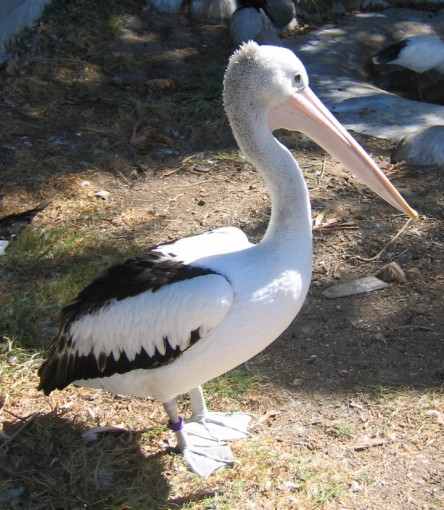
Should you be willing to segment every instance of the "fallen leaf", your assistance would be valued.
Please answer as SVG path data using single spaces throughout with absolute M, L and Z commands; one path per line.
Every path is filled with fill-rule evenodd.
M 97 192 L 96 192 L 94 196 L 101 198 L 106 201 L 107 200 L 108 200 L 110 194 L 109 192 L 102 189 Z

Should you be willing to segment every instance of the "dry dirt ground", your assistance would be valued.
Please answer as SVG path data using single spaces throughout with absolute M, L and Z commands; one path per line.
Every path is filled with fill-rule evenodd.
M 142 2 L 123 2 L 109 34 L 97 43 L 82 33 L 56 33 L 57 16 L 49 17 L 26 35 L 16 59 L 6 64 L 0 74 L 0 212 L 2 216 L 45 202 L 50 204 L 0 261 L 2 376 L 1 390 L 0 507 L 39 509 L 285 509 L 289 508 L 436 509 L 444 506 L 443 291 L 443 169 L 396 167 L 390 164 L 391 144 L 377 139 L 358 137 L 420 214 L 420 221 L 411 224 L 390 244 L 407 220 L 369 191 L 312 143 L 297 135 L 279 134 L 301 165 L 311 188 L 315 249 L 313 279 L 306 305 L 286 333 L 244 367 L 208 385 L 207 394 L 212 410 L 238 409 L 254 414 L 251 439 L 233 444 L 236 466 L 201 481 L 185 469 L 179 456 L 166 452 L 171 438 L 161 406 L 149 399 L 131 399 L 73 387 L 46 397 L 36 392 L 36 369 L 56 327 L 58 310 L 103 266 L 135 250 L 216 227 L 234 225 L 243 228 L 253 241 L 260 239 L 268 222 L 270 203 L 259 174 L 239 155 L 222 112 L 220 95 L 223 70 L 232 51 L 225 28 L 192 24 L 185 12 L 171 28 L 141 13 Z M 407 283 L 392 282 L 385 290 L 338 299 L 327 299 L 321 292 L 334 283 L 376 274 L 389 261 L 396 261 L 405 272 Z M 132 433 L 85 446 L 80 434 L 96 425 L 120 425 Z

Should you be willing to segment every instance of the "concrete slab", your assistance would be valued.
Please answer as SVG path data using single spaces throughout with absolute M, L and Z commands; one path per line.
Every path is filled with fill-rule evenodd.
M 34 21 L 40 17 L 45 6 L 51 0 L 1 0 L 0 5 L 0 63 L 6 60 L 8 56 L 5 45 L 10 39 L 12 35 L 27 26 L 31 25 Z

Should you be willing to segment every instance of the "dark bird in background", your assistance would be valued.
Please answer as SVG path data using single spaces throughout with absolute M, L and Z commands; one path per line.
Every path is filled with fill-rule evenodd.
M 16 213 L 8 215 L 0 219 L 0 240 L 8 241 L 16 236 L 32 222 L 35 216 L 46 208 L 48 204 L 42 204 L 34 208 L 20 213 Z

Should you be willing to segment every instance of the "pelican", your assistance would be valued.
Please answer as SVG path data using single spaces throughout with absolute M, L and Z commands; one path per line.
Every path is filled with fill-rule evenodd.
M 444 73 L 444 41 L 435 35 L 417 35 L 408 37 L 382 50 L 372 57 L 373 63 L 379 65 L 385 64 L 394 65 L 408 69 L 418 73 L 422 73 L 433 70 L 439 73 Z
M 47 358 L 39 369 L 40 381 L 39 388 L 46 394 L 71 384 L 103 389 L 113 393 L 141 397 L 152 396 L 162 402 L 186 463 L 197 475 L 206 476 L 216 469 L 234 463 L 227 441 L 247 437 L 250 415 L 243 413 L 212 413 L 207 410 L 201 388 L 204 383 L 232 369 L 262 351 L 288 327 L 301 308 L 310 285 L 312 260 L 311 212 L 308 190 L 300 169 L 289 150 L 272 135 L 279 128 L 301 131 L 311 137 L 390 204 L 413 217 L 418 217 L 368 155 L 330 113 L 310 89 L 306 71 L 300 60 L 288 49 L 249 42 L 243 45 L 230 59 L 224 79 L 224 105 L 235 137 L 242 152 L 261 174 L 269 189 L 272 206 L 271 219 L 262 241 L 254 246 L 238 228 L 223 228 L 152 249 L 143 257 L 135 257 L 111 268 L 82 291 L 74 301 L 63 309 L 60 328 Z M 192 416 L 185 422 L 178 412 L 176 397 L 185 393 L 190 395 Z

